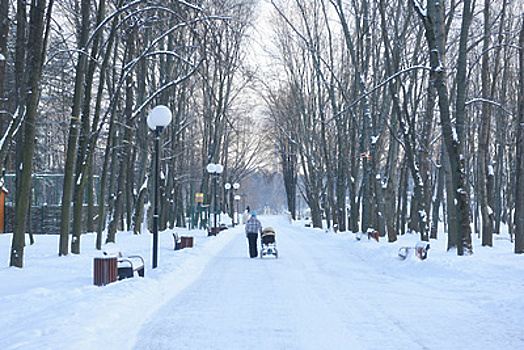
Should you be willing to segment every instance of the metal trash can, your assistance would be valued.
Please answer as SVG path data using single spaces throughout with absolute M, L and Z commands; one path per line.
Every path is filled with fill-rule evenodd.
M 98 258 L 94 258 L 94 285 L 103 286 L 108 284 L 117 280 L 118 273 L 117 266 L 117 257 L 100 257 Z

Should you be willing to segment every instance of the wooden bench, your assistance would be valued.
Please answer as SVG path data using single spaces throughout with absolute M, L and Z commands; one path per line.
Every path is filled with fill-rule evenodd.
M 368 240 L 372 238 L 379 242 L 379 232 L 375 230 L 368 230 L 367 233 Z
M 138 276 L 143 277 L 145 276 L 145 267 L 144 260 L 141 256 L 137 255 L 131 255 L 127 257 L 122 257 L 118 259 L 118 280 L 122 280 L 122 279 L 134 277 L 136 272 Z
M 400 248 L 399 247 L 398 255 L 401 260 L 405 260 L 410 253 L 412 252 L 421 260 L 425 260 L 427 257 L 428 252 L 430 248 L 430 244 L 427 242 L 419 242 L 414 246 L 404 246 Z
M 370 229 L 365 233 L 357 233 L 356 238 L 357 240 L 361 240 L 363 237 L 367 236 L 368 240 L 369 240 L 372 238 L 378 242 L 379 242 L 379 232 L 375 230 Z
M 220 232 L 220 228 L 218 227 L 209 227 L 209 225 L 207 229 L 208 233 L 208 236 L 215 236 Z
M 95 258 L 95 284 L 102 285 L 119 280 L 136 276 L 135 275 L 135 271 L 138 276 L 143 277 L 145 276 L 145 266 L 144 259 L 138 255 L 132 255 L 124 257 L 119 249 L 116 245 L 112 244 L 107 246 L 103 253 L 105 257 L 101 258 Z M 107 268 L 103 268 L 100 273 L 100 262 L 104 263 L 104 260 L 112 260 L 112 269 L 114 269 L 114 273 L 110 273 L 111 277 L 107 282 L 101 281 L 99 276 L 104 274 Z M 105 277 L 101 276 L 103 280 Z
M 193 247 L 194 242 L 194 238 L 191 236 L 180 236 L 176 233 L 173 233 L 174 243 L 174 250 L 179 250 L 185 248 L 189 248 Z
M 177 233 L 173 233 L 174 245 L 174 250 L 180 250 L 181 248 L 181 240 L 178 234 Z

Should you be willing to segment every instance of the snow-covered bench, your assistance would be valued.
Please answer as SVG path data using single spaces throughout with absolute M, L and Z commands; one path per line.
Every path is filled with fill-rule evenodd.
M 180 236 L 176 233 L 173 233 L 174 243 L 174 250 L 177 250 L 185 248 L 189 248 L 193 247 L 194 239 L 192 236 Z
M 214 227 L 208 226 L 207 228 L 208 236 L 215 236 L 219 234 L 220 232 L 220 228 L 218 227 Z
M 415 246 L 404 246 L 400 248 L 399 247 L 398 255 L 401 260 L 405 260 L 410 253 L 412 252 L 421 260 L 425 260 L 427 257 L 428 252 L 430 248 L 430 244 L 427 242 L 420 241 L 422 242 L 418 242 Z
M 368 228 L 367 234 L 368 240 L 372 238 L 379 242 L 379 232 L 375 230 L 369 229 Z
M 181 240 L 180 236 L 176 233 L 173 233 L 174 245 L 174 250 L 180 250 L 181 248 Z
M 145 267 L 144 260 L 141 256 L 137 255 L 131 255 L 126 257 L 122 257 L 118 259 L 118 281 L 126 278 L 135 277 L 135 271 L 139 277 L 144 277 L 145 273 Z
M 137 275 L 144 278 L 145 272 L 145 265 L 144 260 L 141 256 L 137 255 L 131 255 L 124 257 L 119 249 L 116 245 L 112 244 L 108 244 L 104 251 L 104 255 L 112 257 L 117 257 L 117 271 L 118 281 L 126 278 L 135 277 L 135 271 Z
M 369 240 L 372 238 L 378 242 L 379 242 L 379 232 L 371 228 L 369 228 L 366 233 L 358 233 L 356 237 L 357 240 L 361 240 L 362 238 L 367 236 L 368 240 Z

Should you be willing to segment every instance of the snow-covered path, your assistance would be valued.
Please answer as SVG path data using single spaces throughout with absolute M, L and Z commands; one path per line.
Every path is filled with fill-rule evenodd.
M 481 301 L 474 284 L 445 276 L 426 276 L 403 272 L 393 273 L 381 263 L 375 264 L 365 250 L 349 250 L 347 239 L 287 224 L 281 217 L 262 217 L 263 226 L 275 226 L 280 259 L 248 259 L 246 242 L 241 226 L 224 234 L 235 236 L 207 265 L 195 282 L 179 293 L 145 323 L 137 336 L 135 349 L 385 349 L 451 349 L 465 346 L 469 349 L 519 348 L 524 342 L 520 327 L 502 313 L 494 313 L 492 295 Z M 391 258 L 391 264 L 400 264 L 397 260 Z M 374 242 L 361 241 L 357 244 L 369 244 Z
M 26 247 L 24 269 L 0 267 L 0 349 L 12 350 L 143 349 L 301 349 L 462 349 L 475 350 L 524 349 L 522 318 L 524 314 L 524 255 L 515 254 L 507 232 L 496 237 L 494 247 L 482 247 L 476 235 L 474 256 L 461 257 L 446 251 L 445 234 L 439 230 L 439 240 L 432 240 L 428 259 L 421 261 L 412 256 L 401 262 L 396 255 L 400 246 L 416 244 L 417 235 L 405 234 L 395 244 L 364 239 L 358 242 L 352 233 L 339 234 L 305 227 L 303 222 L 288 223 L 284 217 L 262 217 L 262 224 L 275 227 L 280 256 L 278 260 L 248 259 L 246 240 L 241 226 L 209 238 L 204 230 L 176 229 L 177 234 L 195 237 L 193 249 L 173 250 L 172 229 L 160 233 L 158 269 L 151 269 L 151 236 L 120 232 L 117 244 L 103 249 L 118 249 L 127 255 L 142 255 L 146 260 L 146 277 L 120 281 L 101 287 L 93 286 L 93 258 L 103 255 L 95 247 L 95 234 L 86 234 L 82 239 L 82 254 L 59 257 L 56 253 L 59 236 L 38 235 L 35 245 Z M 11 234 L 1 234 L 0 252 L 9 252 Z

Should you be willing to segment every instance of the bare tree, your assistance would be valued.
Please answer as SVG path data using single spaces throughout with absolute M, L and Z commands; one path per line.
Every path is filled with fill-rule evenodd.
M 519 56 L 520 60 L 519 65 L 519 99 L 518 118 L 517 137 L 516 170 L 515 221 L 515 253 L 524 253 L 524 12 L 522 18 L 522 27 L 520 31 L 519 46 Z
M 459 49 L 459 55 L 457 63 L 457 106 L 456 129 L 451 119 L 450 108 L 450 99 L 446 78 L 445 54 L 442 49 L 445 45 L 445 36 L 442 28 L 435 25 L 442 22 L 443 3 L 432 0 L 427 0 L 427 9 L 423 10 L 419 1 L 413 0 L 412 3 L 422 21 L 430 54 L 431 74 L 432 82 L 436 87 L 439 98 L 439 108 L 444 140 L 451 170 L 452 188 L 448 193 L 453 195 L 453 201 L 447 203 L 455 206 L 458 219 L 456 232 L 460 235 L 457 240 L 457 255 L 472 254 L 471 238 L 469 201 L 467 193 L 467 184 L 465 176 L 464 159 L 462 145 L 464 135 L 462 131 L 465 105 L 465 75 L 468 31 L 472 13 L 471 2 L 468 0 L 464 0 L 464 6 Z
M 82 98 L 84 91 L 84 84 L 88 58 L 86 45 L 88 41 L 90 21 L 90 1 L 86 0 L 82 0 L 81 5 L 81 12 L 82 16 L 81 25 L 78 35 L 79 53 L 76 69 L 76 76 L 73 103 L 70 121 L 70 129 L 68 141 L 62 200 L 62 206 L 61 229 L 59 247 L 59 255 L 67 255 L 69 251 L 69 241 L 71 210 L 71 205 L 73 196 L 75 167 L 77 156 L 77 150 L 78 140 L 80 135 Z
M 493 246 L 493 221 L 494 223 L 493 211 L 489 204 L 488 191 L 489 185 L 487 175 L 489 171 L 489 145 L 491 121 L 491 110 L 489 104 L 485 103 L 482 106 L 481 119 L 479 124 L 478 161 L 478 198 L 480 205 L 482 217 L 482 245 L 489 246 Z M 488 100 L 490 96 L 489 85 L 489 74 L 490 70 L 489 55 L 490 38 L 491 34 L 490 12 L 491 12 L 490 0 L 485 0 L 484 7 L 484 31 L 482 65 L 482 98 Z
M 27 39 L 23 34 L 17 38 L 22 46 L 25 41 L 27 52 L 25 70 L 27 74 L 25 79 L 26 83 L 20 87 L 27 86 L 27 95 L 19 101 L 19 109 L 24 111 L 25 116 L 24 123 L 24 135 L 22 147 L 24 151 L 21 159 L 20 168 L 19 190 L 17 194 L 15 222 L 11 251 L 10 266 L 23 267 L 24 239 L 27 223 L 26 219 L 30 204 L 33 164 L 33 159 L 35 144 L 37 113 L 37 109 L 40 96 L 40 85 L 47 42 L 46 38 L 49 27 L 44 19 L 50 20 L 53 1 L 48 4 L 44 0 L 32 2 L 29 9 L 29 29 Z M 18 19 L 20 23 L 25 22 L 25 13 L 22 9 L 19 13 Z

